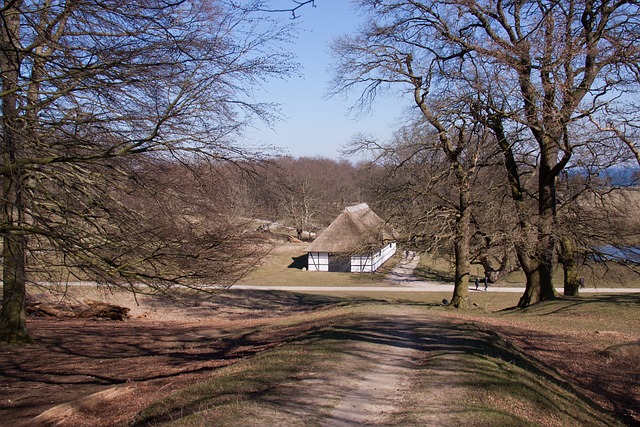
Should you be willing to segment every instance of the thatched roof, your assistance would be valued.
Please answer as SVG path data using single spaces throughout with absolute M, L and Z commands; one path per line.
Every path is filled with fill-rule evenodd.
M 393 232 L 378 215 L 377 216 L 365 202 L 354 206 L 346 207 L 338 217 L 324 230 L 318 236 L 306 249 L 307 252 L 352 253 L 373 249 L 377 250 L 393 239 Z

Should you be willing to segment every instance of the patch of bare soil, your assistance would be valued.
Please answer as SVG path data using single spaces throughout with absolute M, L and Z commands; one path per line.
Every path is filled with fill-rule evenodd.
M 414 394 L 424 375 L 424 368 L 434 351 L 455 348 L 466 335 L 463 331 L 452 340 L 449 336 L 448 326 L 464 323 L 446 318 L 444 324 L 436 317 L 407 306 L 377 306 L 375 316 L 349 319 L 332 326 L 330 333 L 325 338 L 339 343 L 335 351 L 340 353 L 339 360 L 320 372 L 305 372 L 295 382 L 279 387 L 276 412 L 287 417 L 287 425 L 353 426 L 372 425 L 423 425 L 456 426 L 461 424 L 456 418 L 457 410 L 450 404 L 464 392 L 463 375 L 451 369 L 442 369 L 432 373 L 435 387 L 420 391 L 420 401 L 416 401 Z M 420 407 L 421 419 L 406 420 L 407 413 L 412 413 Z M 241 419 L 235 425 L 246 425 L 247 420 Z M 273 404 L 274 400 L 270 399 L 268 403 Z
M 391 347 L 392 351 L 371 343 L 362 343 L 353 355 L 358 358 L 365 354 L 377 362 L 368 369 L 355 375 L 358 370 L 335 372 L 335 380 L 323 384 L 340 391 L 333 394 L 338 396 L 338 401 L 320 425 L 331 426 L 378 425 L 387 425 L 387 419 L 397 411 L 400 398 L 408 390 L 408 386 L 412 377 L 411 365 L 416 358 L 416 351 L 409 348 Z
M 338 364 L 321 371 L 306 372 L 294 381 L 279 387 L 276 409 L 268 421 L 259 418 L 255 420 L 239 419 L 234 425 L 271 425 L 275 419 L 286 419 L 285 423 L 274 423 L 278 425 L 315 425 L 337 427 L 369 425 L 390 425 L 389 421 L 402 405 L 402 400 L 410 391 L 419 352 L 413 345 L 399 345 L 372 340 L 358 340 L 345 346 L 342 350 L 343 354 Z M 392 319 L 394 323 L 399 319 Z
M 372 329 L 366 339 L 361 339 L 342 362 L 339 368 L 333 372 L 331 377 L 311 388 L 314 395 L 325 401 L 324 405 L 316 399 L 315 405 L 328 406 L 327 397 L 335 402 L 330 411 L 324 416 L 322 426 L 387 425 L 389 419 L 399 410 L 404 395 L 409 391 L 412 379 L 417 377 L 416 368 L 422 353 L 412 328 L 408 326 L 410 321 L 405 312 L 386 317 L 385 329 Z M 393 337 L 388 334 L 389 330 L 397 332 Z

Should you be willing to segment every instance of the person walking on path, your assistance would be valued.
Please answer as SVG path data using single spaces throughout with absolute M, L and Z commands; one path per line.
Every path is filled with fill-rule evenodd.
M 488 279 L 485 275 L 484 280 L 484 290 L 487 291 L 488 289 Z

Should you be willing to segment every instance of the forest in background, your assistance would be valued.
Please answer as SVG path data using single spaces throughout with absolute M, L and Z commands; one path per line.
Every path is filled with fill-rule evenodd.
M 304 240 L 309 240 L 331 222 L 346 206 L 366 202 L 395 229 L 401 247 L 450 258 L 453 250 L 455 211 L 447 208 L 446 202 L 453 194 L 442 174 L 443 164 L 434 162 L 431 176 L 425 175 L 425 162 L 420 162 L 419 168 L 401 174 L 396 165 L 373 162 L 352 163 L 347 160 L 281 157 L 255 163 L 191 166 L 175 162 L 164 165 L 160 174 L 156 168 L 140 175 L 149 180 L 147 187 L 153 187 L 154 200 L 173 200 L 179 193 L 183 204 L 162 213 L 166 217 L 171 211 L 178 215 L 169 222 L 175 225 L 186 218 L 195 229 L 213 224 L 225 224 L 228 232 L 242 237 L 238 250 L 261 247 L 270 236 L 263 231 L 284 226 L 290 229 L 290 234 Z M 632 213 L 640 206 L 640 189 L 636 185 L 637 169 L 631 167 L 618 170 L 605 170 L 593 177 L 579 172 L 566 175 L 566 180 L 559 182 L 561 206 L 559 210 L 565 222 L 558 224 L 558 233 L 568 233 L 579 238 L 578 257 L 580 263 L 616 262 L 636 272 L 637 264 L 634 250 L 638 245 L 639 224 Z M 473 264 L 481 265 L 490 280 L 496 282 L 519 267 L 513 246 L 518 235 L 508 233 L 513 221 L 511 201 L 505 194 L 507 189 L 495 183 L 501 169 L 493 165 L 486 165 L 485 181 L 476 182 L 477 200 L 471 251 Z M 412 180 L 418 179 L 425 185 L 422 192 L 418 193 Z M 237 259 L 238 265 L 251 258 L 238 251 Z M 532 203 L 530 215 L 535 216 L 535 207 Z M 150 200 L 139 206 L 153 206 Z M 146 217 L 153 218 L 158 214 L 151 213 Z

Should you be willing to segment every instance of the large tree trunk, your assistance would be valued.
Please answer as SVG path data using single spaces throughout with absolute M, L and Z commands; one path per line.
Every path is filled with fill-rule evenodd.
M 538 263 L 533 259 L 529 255 L 526 247 L 522 245 L 516 245 L 516 251 L 518 260 L 526 278 L 526 284 L 525 291 L 517 305 L 519 307 L 525 307 L 529 305 L 532 300 L 537 298 L 539 293 L 539 286 Z
M 524 292 L 519 301 L 517 306 L 523 308 L 528 306 L 535 302 L 539 301 L 541 293 L 539 269 L 535 269 L 531 271 L 525 271 L 526 281 L 526 287 Z
M 15 344 L 29 343 L 30 339 L 27 331 L 26 322 L 26 311 L 25 302 L 26 298 L 25 277 L 25 264 L 24 260 L 25 249 L 24 236 L 9 235 L 5 234 L 3 245 L 3 302 L 0 314 L 0 342 Z
M 539 195 L 538 204 L 539 216 L 537 252 L 537 257 L 540 261 L 539 266 L 539 298 L 530 302 L 534 303 L 555 298 L 556 294 L 553 284 L 553 273 L 554 257 L 556 242 L 555 235 L 557 218 L 556 215 L 556 177 L 552 170 L 552 165 L 557 164 L 557 150 L 553 142 L 545 139 L 546 145 L 541 146 L 541 157 L 539 171 Z
M 560 261 L 563 266 L 564 276 L 564 296 L 579 296 L 579 286 L 580 288 L 579 277 L 576 262 L 573 242 L 568 238 L 563 238 L 560 242 Z
M 520 244 L 516 245 L 516 253 L 521 267 L 526 277 L 526 285 L 525 290 L 518 303 L 518 307 L 525 307 L 541 301 L 555 298 L 555 291 L 552 284 L 553 238 L 553 226 L 555 222 L 555 179 L 549 179 L 552 170 L 548 167 L 544 168 L 544 172 L 540 171 L 539 185 L 538 226 L 537 241 L 531 243 L 531 236 L 535 233 L 531 218 L 531 212 L 526 209 L 524 196 L 525 192 L 520 181 L 520 174 L 514 153 L 505 132 L 501 118 L 497 116 L 491 116 L 488 124 L 496 136 L 503 153 L 505 161 L 505 166 L 518 219 L 519 228 L 522 238 Z M 545 161 L 550 158 L 547 154 Z M 535 255 L 531 255 L 532 251 Z
M 459 184 L 459 200 L 458 215 L 454 240 L 455 267 L 454 288 L 452 299 L 450 304 L 457 308 L 469 308 L 469 300 L 468 291 L 470 272 L 470 223 L 471 219 L 470 204 L 470 183 L 467 175 L 461 166 L 458 164 L 457 177 Z
M 537 266 L 533 269 L 525 272 L 526 279 L 527 281 L 525 290 L 518 303 L 518 307 L 524 308 L 535 303 L 556 298 L 555 297 L 555 292 L 552 287 L 551 293 L 549 287 L 545 285 L 545 279 L 546 273 L 542 267 L 542 263 L 538 262 L 534 262 Z
M 527 280 L 525 290 L 517 305 L 520 307 L 526 307 L 532 304 L 556 298 L 556 292 L 554 288 L 552 279 L 553 271 L 553 257 L 555 242 L 553 235 L 553 227 L 555 223 L 555 214 L 543 200 L 549 200 L 550 189 L 546 189 L 540 188 L 541 196 L 540 194 L 539 218 L 536 247 L 534 258 L 528 254 L 527 248 L 522 248 L 517 249 L 519 259 Z M 555 187 L 553 190 L 553 203 L 555 203 Z
M 523 308 L 541 301 L 554 299 L 556 295 L 552 285 L 548 278 L 550 278 L 550 273 L 546 271 L 544 264 L 539 257 L 532 257 L 529 252 L 530 247 L 519 245 L 515 247 L 518 259 L 526 278 L 526 285 L 525 290 L 518 303 L 517 306 Z
M 455 270 L 454 289 L 452 299 L 450 304 L 457 308 L 465 308 L 469 307 L 469 298 L 468 294 L 470 262 L 469 257 L 469 235 L 468 231 L 469 228 L 468 224 L 461 226 L 466 227 L 467 231 L 466 235 L 463 234 L 457 237 L 454 244 L 455 260 Z
M 556 293 L 551 280 L 552 271 L 546 261 L 542 260 L 541 257 L 547 255 L 543 252 L 538 252 L 538 257 L 534 258 L 530 257 L 523 248 L 517 249 L 519 260 L 526 277 L 526 286 L 523 294 L 519 301 L 517 306 L 523 308 L 542 301 L 551 300 L 556 298 Z
M 22 232 L 24 224 L 24 207 L 22 201 L 21 178 L 22 172 L 16 164 L 14 155 L 15 149 L 13 134 L 12 130 L 5 127 L 4 132 L 5 141 L 3 160 L 5 165 L 14 165 L 10 167 L 11 172 L 3 176 L 2 207 L 3 247 L 2 251 L 3 263 L 3 293 L 2 308 L 0 312 L 0 342 L 16 344 L 30 342 L 26 326 L 26 311 L 25 307 L 26 293 L 26 269 L 25 265 L 26 249 L 26 238 Z
M 1 223 L 3 243 L 3 298 L 0 313 L 0 342 L 9 343 L 23 343 L 30 342 L 26 327 L 26 318 L 25 301 L 26 297 L 25 272 L 26 239 L 21 229 L 24 224 L 24 210 L 21 187 L 23 173 L 16 159 L 16 155 L 19 149 L 22 131 L 20 118 L 18 112 L 19 107 L 17 97 L 20 90 L 18 83 L 20 66 L 20 55 L 17 51 L 20 38 L 20 7 L 22 2 L 18 1 L 5 6 L 2 12 L 3 25 L 0 31 L 0 67 L 2 71 L 2 143 L 1 147 L 2 181 Z
M 3 236 L 2 262 L 3 268 L 3 294 L 2 307 L 0 311 L 0 342 L 17 344 L 30 342 L 26 326 L 26 309 L 25 305 L 26 295 L 26 269 L 25 265 L 26 249 L 26 238 L 21 232 L 24 213 L 20 183 L 21 177 L 20 167 L 15 167 L 15 170 L 3 177 L 2 208 L 2 225 L 5 229 Z M 4 160 L 5 164 L 15 164 L 13 155 L 12 132 L 5 129 L 5 151 Z

